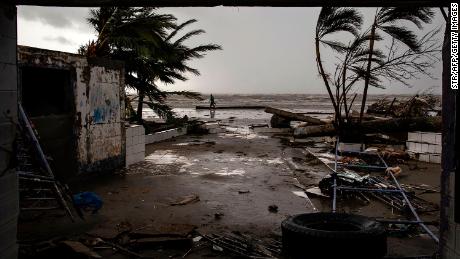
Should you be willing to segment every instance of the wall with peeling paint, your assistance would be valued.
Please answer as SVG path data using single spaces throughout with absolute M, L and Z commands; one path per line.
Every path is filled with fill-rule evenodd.
M 124 72 L 123 63 L 116 61 L 101 59 L 89 58 L 79 55 L 22 46 L 18 46 L 18 66 L 23 67 L 32 67 L 49 68 L 69 70 L 72 76 L 71 85 L 73 91 L 74 115 L 73 137 L 75 138 L 75 156 L 78 166 L 77 173 L 90 172 L 109 171 L 124 166 L 125 160 L 124 100 Z

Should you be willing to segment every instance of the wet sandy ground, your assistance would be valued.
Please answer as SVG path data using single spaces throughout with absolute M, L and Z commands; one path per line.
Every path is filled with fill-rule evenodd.
M 68 219 L 64 217 L 57 218 L 50 224 L 49 219 L 38 219 L 22 224 L 20 234 L 22 239 L 43 239 L 47 237 L 76 234 L 87 232 L 105 237 L 113 237 L 126 225 L 133 229 L 152 227 L 168 230 L 195 227 L 202 233 L 219 233 L 237 230 L 261 238 L 279 238 L 281 233 L 280 222 L 290 215 L 309 212 L 313 212 L 313 208 L 302 198 L 297 196 L 292 192 L 300 190 L 293 185 L 297 179 L 303 184 L 307 186 L 316 184 L 328 172 L 320 163 L 306 161 L 301 148 L 287 146 L 272 134 L 257 134 L 238 123 L 229 124 L 224 133 L 195 136 L 191 135 L 180 137 L 176 139 L 146 146 L 146 161 L 132 166 L 121 174 L 88 179 L 75 185 L 74 191 L 94 191 L 104 199 L 104 208 L 97 215 L 88 215 L 86 221 L 68 224 Z M 391 255 L 416 255 L 433 253 L 435 249 L 433 242 L 425 235 L 402 239 L 390 238 L 389 246 Z M 435 187 L 439 185 L 439 166 L 421 163 L 422 169 L 411 170 L 406 166 L 402 168 L 405 174 L 401 182 L 425 183 Z M 378 217 L 398 217 L 388 209 L 374 202 L 369 205 L 344 202 L 338 210 Z M 199 196 L 199 201 L 181 206 L 172 206 L 171 204 L 191 195 Z M 326 211 L 330 209 L 330 202 L 312 197 L 313 203 L 319 210 Z M 186 258 L 200 258 L 204 256 L 223 256 L 211 251 L 202 250 L 191 254 Z M 439 194 L 426 194 L 426 199 L 435 201 L 439 200 Z M 168 258 L 173 252 L 160 251 L 157 258 Z M 107 258 L 123 258 L 120 254 L 108 253 Z M 268 210 L 269 205 L 276 205 L 279 211 L 275 213 Z M 432 219 L 437 219 L 437 213 L 426 216 Z

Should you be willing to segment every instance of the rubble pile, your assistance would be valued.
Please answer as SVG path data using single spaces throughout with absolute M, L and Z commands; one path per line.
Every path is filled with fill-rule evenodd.
M 396 98 L 390 99 L 386 97 L 379 100 L 372 104 L 368 108 L 367 113 L 371 114 L 375 114 L 389 116 L 398 118 L 409 117 L 426 117 L 432 115 L 438 115 L 438 111 L 440 106 L 440 97 L 430 94 L 422 94 L 420 95 L 416 95 L 409 98 L 399 99 Z

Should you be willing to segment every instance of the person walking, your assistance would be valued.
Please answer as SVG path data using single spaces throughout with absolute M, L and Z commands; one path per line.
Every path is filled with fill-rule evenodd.
M 211 93 L 210 98 L 210 109 L 215 109 L 216 107 L 216 103 L 215 102 L 214 97 Z

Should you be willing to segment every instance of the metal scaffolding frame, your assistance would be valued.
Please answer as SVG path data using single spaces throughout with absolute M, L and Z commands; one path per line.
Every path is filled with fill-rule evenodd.
M 407 195 L 405 190 L 401 186 L 392 172 L 388 170 L 389 166 L 388 165 L 378 152 L 372 153 L 364 153 L 367 154 L 372 154 L 377 155 L 380 160 L 384 166 L 381 168 L 386 170 L 385 171 L 392 179 L 397 189 L 385 190 L 387 189 L 372 189 L 366 188 L 344 187 L 337 186 L 337 178 L 338 156 L 338 149 L 339 137 L 336 138 L 334 168 L 333 170 L 329 165 L 325 164 L 332 172 L 333 185 L 332 186 L 333 190 L 332 201 L 332 212 L 335 213 L 337 209 L 337 190 L 342 190 L 362 192 L 385 192 L 398 193 L 402 196 L 409 208 L 416 221 L 398 221 L 399 224 L 416 224 L 420 226 L 436 243 L 439 243 L 439 239 L 426 225 L 422 220 L 415 209 Z M 351 153 L 363 154 L 363 152 L 348 152 Z M 360 166 L 360 168 L 365 168 L 368 166 Z M 370 166 L 371 169 L 376 167 L 374 166 Z

